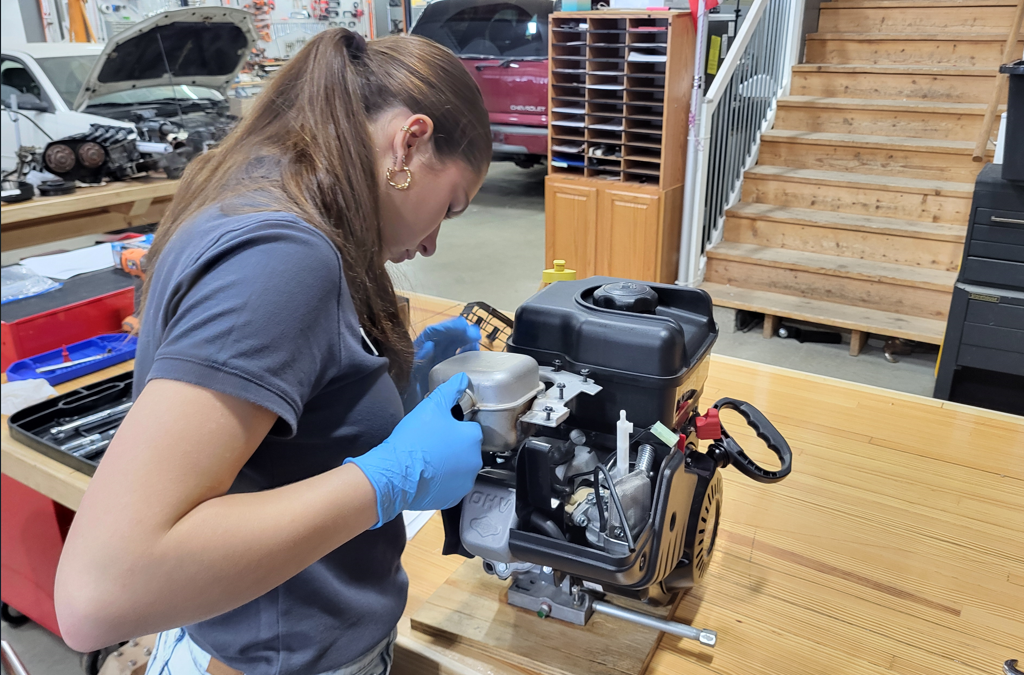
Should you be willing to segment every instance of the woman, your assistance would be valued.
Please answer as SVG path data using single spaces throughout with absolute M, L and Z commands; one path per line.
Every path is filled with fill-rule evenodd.
M 397 35 L 369 43 L 342 28 L 318 34 L 277 76 L 229 139 L 191 164 L 152 247 L 135 373 L 136 401 L 112 442 L 82 502 L 60 561 L 55 596 L 61 632 L 69 646 L 84 652 L 146 633 L 161 632 L 148 672 L 163 675 L 243 672 L 247 675 L 375 674 L 388 672 L 395 627 L 404 607 L 408 582 L 399 562 L 405 539 L 401 510 L 446 508 L 466 495 L 481 464 L 479 426 L 455 420 L 449 411 L 467 386 L 465 374 L 452 378 L 419 404 L 429 366 L 461 349 L 474 348 L 480 332 L 461 319 L 431 328 L 416 342 L 417 362 L 384 264 L 433 254 L 441 221 L 465 212 L 487 172 L 491 143 L 487 113 L 476 85 L 452 53 L 424 39 Z

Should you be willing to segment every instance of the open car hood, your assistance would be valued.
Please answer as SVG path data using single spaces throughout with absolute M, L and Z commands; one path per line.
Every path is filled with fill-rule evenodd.
M 197 85 L 224 92 L 243 66 L 257 38 L 252 14 L 240 9 L 217 7 L 193 7 L 168 11 L 151 17 L 112 37 L 106 44 L 75 101 L 74 108 L 81 111 L 93 98 L 117 92 L 155 86 L 182 85 Z

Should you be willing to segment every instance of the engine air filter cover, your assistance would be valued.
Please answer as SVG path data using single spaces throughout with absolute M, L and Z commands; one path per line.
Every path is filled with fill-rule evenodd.
M 658 421 L 673 427 L 676 404 L 686 377 L 704 361 L 719 333 L 713 318 L 711 298 L 704 291 L 671 285 L 649 283 L 605 277 L 592 277 L 583 280 L 555 282 L 533 296 L 517 309 L 512 335 L 507 342 L 507 351 L 529 355 L 543 366 L 555 366 L 557 360 L 565 370 L 578 373 L 584 369 L 603 389 L 599 394 L 574 401 L 576 408 L 570 424 L 589 430 L 611 432 L 623 408 L 637 427 L 648 426 Z

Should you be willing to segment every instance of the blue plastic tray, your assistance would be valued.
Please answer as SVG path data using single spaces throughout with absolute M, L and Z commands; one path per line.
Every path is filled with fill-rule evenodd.
M 64 359 L 62 349 L 56 349 L 14 362 L 7 369 L 6 374 L 9 381 L 32 379 L 44 379 L 53 386 L 103 369 L 115 364 L 134 358 L 136 351 L 137 337 L 122 333 L 102 335 L 66 346 L 71 361 L 77 360 L 103 354 L 110 348 L 111 353 L 103 358 L 78 365 L 38 374 L 35 369 L 62 363 Z

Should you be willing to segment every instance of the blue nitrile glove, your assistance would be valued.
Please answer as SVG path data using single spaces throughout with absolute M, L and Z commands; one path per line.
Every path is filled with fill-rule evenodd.
M 459 373 L 439 386 L 396 426 L 390 437 L 380 445 L 361 456 L 344 460 L 358 466 L 370 481 L 377 494 L 378 521 L 374 528 L 395 518 L 404 510 L 446 509 L 458 503 L 473 487 L 477 474 L 482 467 L 482 430 L 478 423 L 457 421 L 450 412 L 470 383 L 466 373 Z
M 478 350 L 481 333 L 479 326 L 470 323 L 461 316 L 428 327 L 414 340 L 414 363 L 410 377 L 409 384 L 403 397 L 403 404 L 407 414 L 427 395 L 429 371 L 437 364 L 461 352 Z

